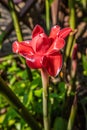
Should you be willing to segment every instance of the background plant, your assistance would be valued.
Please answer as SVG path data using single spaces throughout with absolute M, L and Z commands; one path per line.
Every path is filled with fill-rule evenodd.
M 73 100 L 77 97 L 77 110 L 75 113 L 75 117 L 73 121 L 73 129 L 78 129 L 78 130 L 87 128 L 86 105 L 87 96 L 86 98 L 87 88 L 87 82 L 86 84 L 87 76 L 87 69 L 86 65 L 87 55 L 87 36 L 86 32 L 87 24 L 86 25 L 87 19 L 86 17 L 87 13 L 86 9 L 87 5 L 87 1 L 80 0 L 74 0 L 74 4 L 69 4 L 70 1 L 60 1 L 58 0 L 56 6 L 59 7 L 57 11 L 58 15 L 57 19 L 57 23 L 62 27 L 69 26 L 78 31 L 74 35 L 69 36 L 74 38 L 73 45 L 70 52 L 73 52 L 74 45 L 78 43 L 78 50 L 76 54 L 76 59 L 72 59 L 72 54 L 66 55 L 67 46 L 68 46 L 69 39 L 67 39 L 67 45 L 63 53 L 64 53 L 65 66 L 63 66 L 62 70 L 57 78 L 50 77 L 50 97 L 51 105 L 50 109 L 51 113 L 51 123 L 50 123 L 52 128 L 62 130 L 66 128 L 67 130 L 67 123 L 70 118 L 70 114 L 72 109 Z M 25 63 L 25 59 L 21 59 L 17 55 L 13 55 L 11 49 L 11 43 L 17 39 L 18 39 L 15 34 L 13 23 L 10 16 L 11 12 L 7 1 L 1 0 L 0 3 L 0 7 L 4 8 L 2 12 L 0 9 L 0 49 L 1 47 L 0 54 L 0 75 L 6 82 L 14 92 L 20 100 L 28 109 L 38 123 L 38 124 L 42 125 L 42 87 L 40 73 L 39 71 L 33 70 L 28 69 Z M 21 3 L 15 4 L 15 8 L 18 19 L 18 23 L 20 23 L 21 31 L 22 29 L 23 39 L 31 39 L 31 32 L 33 28 L 37 23 L 43 26 L 45 30 L 50 29 L 49 27 L 44 26 L 47 25 L 46 20 L 45 1 L 35 1 L 27 0 L 21 2 L 26 4 L 22 7 Z M 19 130 L 26 129 L 24 130 L 30 129 L 26 122 L 19 115 L 13 108 L 2 94 L 0 92 L 0 129 L 15 129 Z M 54 24 L 52 12 L 48 18 L 50 28 Z M 49 2 L 49 12 L 53 9 L 54 0 Z M 73 63 L 77 66 L 72 72 Z M 75 18 L 74 22 L 69 22 L 69 18 L 74 19 Z M 72 7 L 74 15 L 71 14 Z M 75 71 L 74 78 L 72 73 Z M 3 22 L 3 20 L 7 21 L 9 22 Z M 73 27 L 73 23 L 76 25 Z M 6 13 L 9 14 L 10 15 L 6 15 Z M 73 7 L 69 6 L 72 5 Z

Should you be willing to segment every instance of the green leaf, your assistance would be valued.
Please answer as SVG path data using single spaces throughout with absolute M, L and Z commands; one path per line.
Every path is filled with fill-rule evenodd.
M 34 99 L 33 92 L 31 89 L 28 96 L 28 104 L 27 105 L 33 102 Z
M 10 107 L 7 113 L 3 122 L 4 125 L 10 123 L 11 123 L 10 121 L 12 120 L 13 123 L 13 120 L 15 120 L 15 116 L 16 118 L 18 114 L 17 114 L 15 110 Z
M 55 119 L 54 126 L 53 130 L 66 130 L 67 126 L 67 122 L 64 118 L 60 117 L 58 117 Z
M 35 79 L 31 82 L 31 84 L 30 85 L 32 90 L 38 87 L 39 86 L 41 86 L 41 78 L 39 77 Z
M 17 72 L 17 76 L 22 78 L 23 79 L 28 79 L 28 75 L 27 70 L 19 70 L 21 71 Z
M 34 91 L 35 96 L 40 97 L 41 97 L 42 93 L 42 88 Z
M 53 4 L 51 3 L 55 0 L 48 0 L 50 5 L 51 4 Z
M 64 82 L 60 82 L 58 86 L 58 89 L 60 93 L 65 93 L 66 89 L 65 88 L 65 83 Z

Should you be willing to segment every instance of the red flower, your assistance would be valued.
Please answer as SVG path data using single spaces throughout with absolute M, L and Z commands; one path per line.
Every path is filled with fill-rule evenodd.
M 38 25 L 36 25 L 33 31 L 32 36 L 32 40 L 28 41 L 24 41 L 20 42 L 15 41 L 13 44 L 13 51 L 14 53 L 18 53 L 23 56 L 26 60 L 28 66 L 34 69 L 43 68 L 45 68 L 50 75 L 53 76 L 57 76 L 57 75 L 61 69 L 62 65 L 62 55 L 60 51 L 65 45 L 65 40 L 64 40 L 71 31 L 72 31 L 71 28 L 65 28 L 61 30 L 59 26 L 54 26 L 51 30 L 49 37 L 46 35 L 42 27 Z

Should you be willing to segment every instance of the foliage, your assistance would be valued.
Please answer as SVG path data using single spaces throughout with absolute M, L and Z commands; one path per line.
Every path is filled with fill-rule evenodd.
M 76 30 L 66 40 L 67 44 L 65 49 L 62 52 L 64 56 L 64 63 L 61 72 L 56 78 L 50 77 L 49 90 L 49 102 L 48 106 L 49 106 L 50 119 L 51 129 L 56 130 L 72 130 L 72 128 L 68 129 L 69 125 L 69 121 L 71 121 L 71 116 L 74 115 L 75 118 L 73 119 L 71 126 L 73 126 L 74 130 L 80 130 L 82 129 L 87 130 L 87 107 L 86 109 L 87 103 L 87 82 L 86 84 L 87 76 L 87 29 L 87 25 L 86 23 L 87 19 L 86 14 L 87 16 L 86 6 L 87 8 L 87 0 L 73 0 L 74 4 L 68 0 L 66 1 L 59 1 L 57 6 L 60 7 L 57 11 L 58 15 L 58 24 L 62 27 L 69 26 Z M 3 0 L 0 0 L 0 8 L 3 8 L 13 15 L 14 19 L 16 18 L 16 24 L 13 25 L 11 20 L 10 26 L 4 24 L 4 22 L 0 23 L 0 74 L 1 76 L 9 87 L 28 110 L 41 127 L 43 126 L 43 116 L 42 112 L 43 108 L 42 103 L 42 91 L 43 93 L 42 82 L 40 72 L 40 70 L 33 70 L 27 67 L 25 60 L 17 55 L 13 54 L 11 48 L 10 42 L 12 43 L 13 41 L 18 39 L 20 41 L 23 39 L 30 40 L 30 36 L 26 39 L 27 33 L 23 34 L 28 29 L 32 31 L 33 27 L 37 24 L 41 24 L 48 33 L 53 23 L 52 19 L 54 19 L 51 11 L 50 15 L 50 10 L 52 11 L 52 5 L 55 0 L 47 0 L 49 5 L 46 11 L 48 11 L 48 18 L 45 11 L 46 5 L 44 0 L 40 3 L 40 1 L 34 2 L 30 5 L 30 0 L 22 1 L 16 4 L 14 2 L 14 15 L 9 8 L 10 5 Z M 33 130 L 28 125 L 26 121 L 20 115 L 11 105 L 2 93 L 0 91 L 0 130 Z M 74 46 L 76 42 L 78 46 L 78 49 L 73 59 Z M 6 16 L 2 10 L 0 13 L 0 20 L 4 19 Z M 17 33 L 17 38 L 14 33 L 11 33 L 12 29 Z M 77 109 L 72 113 L 72 107 Z M 22 3 L 26 3 L 24 4 L 24 8 L 22 8 Z M 7 49 L 6 44 L 10 45 L 9 46 Z M 2 28 L 3 24 L 5 27 L 5 29 Z M 18 25 L 18 30 L 15 29 Z M 22 30 L 22 34 L 19 30 L 20 29 Z M 24 31 L 25 25 L 26 23 L 26 28 Z M 8 43 L 5 43 L 7 39 Z M 71 18 L 70 20 L 69 22 L 69 18 Z M 14 38 L 11 40 L 9 39 Z M 15 13 L 15 18 L 14 16 Z M 4 50 L 5 47 L 5 52 Z M 21 11 L 20 10 L 21 7 Z

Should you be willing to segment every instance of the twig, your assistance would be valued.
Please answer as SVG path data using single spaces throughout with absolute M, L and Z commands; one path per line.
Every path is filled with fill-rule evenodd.
M 20 17 L 24 16 L 25 14 L 35 1 L 36 0 L 27 0 L 25 5 L 21 10 L 19 16 Z

